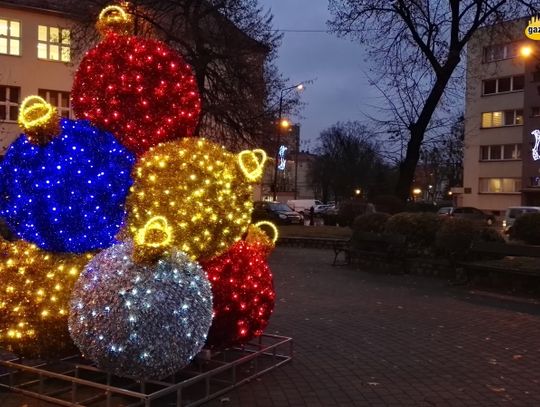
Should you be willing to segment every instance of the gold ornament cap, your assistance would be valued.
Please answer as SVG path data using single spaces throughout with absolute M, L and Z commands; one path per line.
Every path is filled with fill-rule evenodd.
M 18 123 L 25 133 L 29 141 L 34 144 L 43 145 L 49 142 L 51 139 L 60 134 L 60 118 L 58 114 L 57 109 L 40 97 L 33 95 L 24 99 L 21 105 L 18 118 Z
M 143 228 L 139 229 L 135 237 L 134 241 L 133 260 L 138 263 L 152 263 L 163 255 L 171 247 L 173 232 L 166 218 L 162 216 L 154 216 L 145 224 Z
M 96 24 L 96 28 L 101 35 L 104 36 L 111 32 L 127 35 L 133 33 L 133 18 L 121 5 L 112 5 L 104 8 L 100 13 Z

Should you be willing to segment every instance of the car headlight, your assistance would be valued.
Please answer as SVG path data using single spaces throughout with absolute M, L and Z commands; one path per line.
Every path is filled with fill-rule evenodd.
M 287 216 L 283 214 L 279 214 L 279 218 L 282 219 L 287 219 Z
M 502 226 L 505 227 L 506 227 L 506 220 L 503 220 L 502 222 Z

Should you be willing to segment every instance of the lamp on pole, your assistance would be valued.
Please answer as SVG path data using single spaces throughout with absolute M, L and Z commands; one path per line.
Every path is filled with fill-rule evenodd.
M 282 129 L 288 129 L 290 125 L 289 120 L 284 120 L 282 116 L 283 102 L 283 98 L 294 89 L 300 91 L 304 89 L 304 83 L 299 83 L 289 87 L 284 88 L 280 90 L 279 106 L 278 113 L 278 122 L 276 128 L 276 142 L 274 170 L 273 187 L 273 200 L 276 201 L 277 199 L 277 182 L 279 154 L 279 150 L 281 141 L 281 137 Z

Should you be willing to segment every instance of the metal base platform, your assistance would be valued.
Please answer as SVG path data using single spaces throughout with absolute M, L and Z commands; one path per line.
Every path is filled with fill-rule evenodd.
M 292 360 L 293 344 L 292 338 L 265 334 L 245 346 L 218 352 L 203 350 L 190 365 L 173 376 L 160 381 L 154 380 L 143 381 L 132 379 L 120 378 L 97 368 L 79 355 L 53 362 L 33 362 L 20 359 L 0 360 L 0 389 L 6 389 L 63 406 L 87 406 L 91 407 L 138 406 L 148 407 L 162 405 L 182 407 L 195 407 Z

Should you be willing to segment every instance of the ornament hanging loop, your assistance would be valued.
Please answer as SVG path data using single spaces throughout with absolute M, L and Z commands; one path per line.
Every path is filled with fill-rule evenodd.
M 256 182 L 262 177 L 263 173 L 264 166 L 267 159 L 267 155 L 265 151 L 261 149 L 257 149 L 253 150 L 244 150 L 238 154 L 238 163 L 241 170 L 248 182 Z
M 50 104 L 40 96 L 33 95 L 24 99 L 21 104 L 18 119 L 18 124 L 25 132 L 29 141 L 35 144 L 43 145 L 49 142 L 52 138 L 60 133 L 60 119 L 56 108 Z
M 273 234 L 273 236 L 269 236 L 274 244 L 274 246 L 277 241 L 279 236 L 278 230 L 275 224 L 271 222 L 267 221 L 261 221 L 253 225 L 260 229 L 262 229 L 262 227 L 266 226 L 265 230 L 271 230 Z
M 151 262 L 161 256 L 171 245 L 173 234 L 172 228 L 170 227 L 166 218 L 162 216 L 155 216 L 148 221 L 135 235 L 134 260 L 139 263 Z
M 99 33 L 104 36 L 110 32 L 113 32 L 119 34 L 130 34 L 133 30 L 133 20 L 131 15 L 122 7 L 118 5 L 113 5 L 106 7 L 100 12 L 96 26 Z

